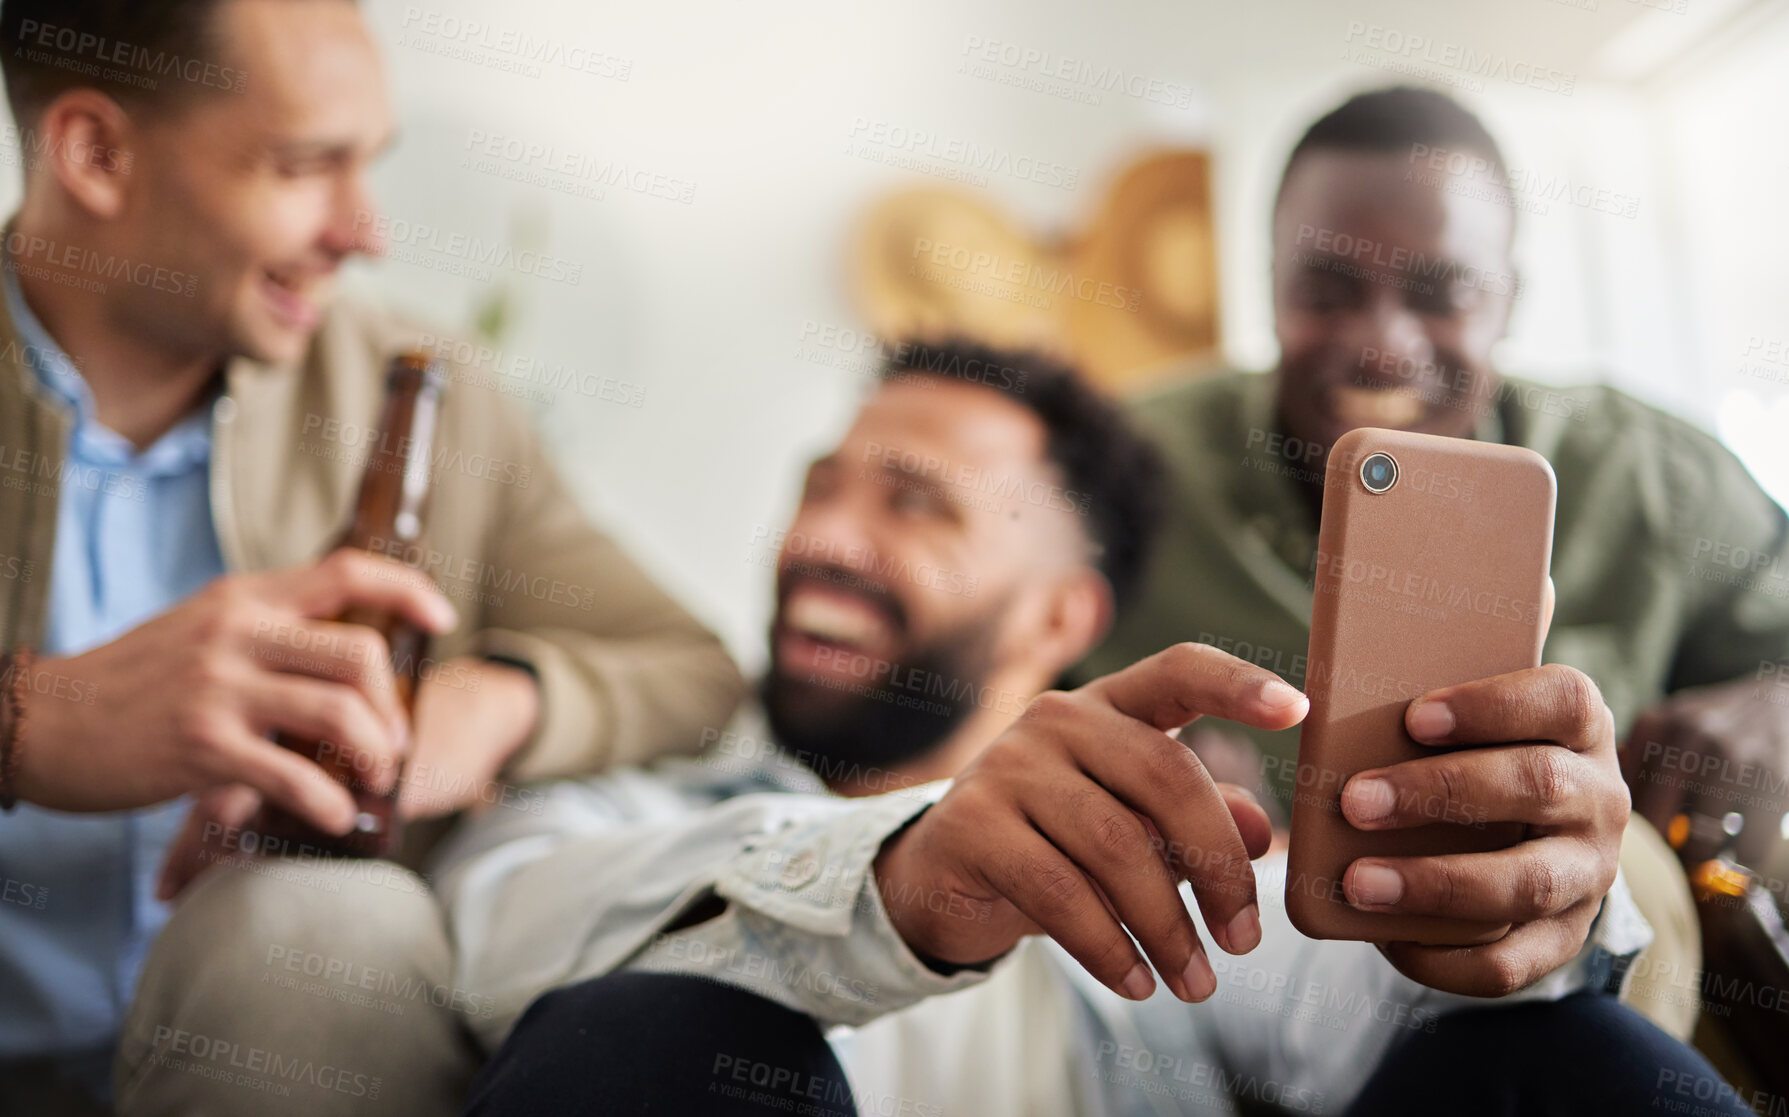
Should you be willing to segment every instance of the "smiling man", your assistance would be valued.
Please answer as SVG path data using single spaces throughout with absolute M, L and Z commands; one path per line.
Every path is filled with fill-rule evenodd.
M 384 786 L 397 756 L 410 759 L 400 807 L 418 821 L 500 798 L 503 779 L 575 774 L 693 744 L 697 728 L 728 714 L 744 688 L 719 643 L 580 516 L 523 421 L 466 369 L 453 365 L 438 427 L 427 583 L 384 559 L 324 552 L 354 500 L 391 357 L 422 342 L 422 329 L 333 297 L 341 266 L 380 248 L 366 173 L 394 135 L 381 66 L 358 6 L 345 0 L 3 0 L 0 57 L 25 169 L 24 198 L 0 249 L 0 548 L 11 574 L 0 587 L 0 647 L 8 696 L 0 726 L 0 880 L 31 903 L 0 903 L 0 1111 L 74 1114 L 103 1105 L 121 1026 L 143 977 L 119 1078 L 122 1112 L 315 1114 L 451 1107 L 468 1070 L 446 988 L 447 943 L 427 884 L 392 864 L 254 863 L 252 841 L 212 850 L 244 864 L 205 870 L 173 913 L 166 901 L 208 865 L 191 845 L 163 868 L 184 819 L 194 835 L 232 835 L 264 797 L 337 834 L 353 824 L 353 798 L 311 762 L 271 743 L 275 731 L 335 743 Z M 388 650 L 372 629 L 331 620 L 350 605 L 394 609 L 437 635 L 411 720 L 394 698 Z M 301 988 L 313 971 L 412 991 L 390 1006 Z
M 1172 732 L 1206 714 L 1280 730 L 1305 716 L 1306 698 L 1266 669 L 1197 643 L 1173 644 L 1069 693 L 1047 689 L 1097 641 L 1135 590 L 1157 519 L 1161 465 L 1112 405 L 1051 361 L 961 344 L 903 345 L 837 445 L 813 464 L 780 551 L 763 714 L 705 730 L 706 755 L 554 786 L 541 813 L 475 819 L 446 850 L 442 874 L 471 1029 L 498 1054 L 474 1089 L 470 1114 L 747 1113 L 1092 1115 L 1235 1112 L 1240 1101 L 1304 1112 L 1637 1112 L 1660 1101 L 1657 1074 L 1727 1089 L 1703 1062 L 1602 992 L 1610 962 L 1646 940 L 1613 866 L 1627 804 L 1601 699 L 1580 673 L 1555 665 L 1433 694 L 1457 714 L 1445 743 L 1488 743 L 1517 763 L 1556 758 L 1573 783 L 1554 803 L 1556 833 L 1593 856 L 1591 912 L 1472 952 L 1385 946 L 1407 976 L 1367 943 L 1307 941 L 1292 931 L 1279 896 L 1285 861 L 1269 856 L 1270 819 L 1248 792 L 1216 781 Z M 1518 883 L 1536 842 L 1513 861 L 1410 896 L 1411 909 L 1517 923 L 1539 913 Z M 1401 867 L 1426 886 L 1448 875 L 1447 858 L 1412 858 Z M 1424 778 L 1419 761 L 1380 772 L 1405 792 Z M 1496 693 L 1513 686 L 1533 699 L 1519 712 L 1498 708 Z M 1518 994 L 1522 1008 L 1444 1015 Z M 1584 898 L 1565 888 L 1538 903 L 1576 908 Z M 1442 792 L 1458 810 L 1473 789 Z M 1381 826 L 1422 825 L 1394 811 Z
M 1171 640 L 1190 639 L 1225 649 L 1303 685 L 1326 452 L 1340 435 L 1359 426 L 1391 427 L 1526 446 L 1549 458 L 1559 483 L 1552 570 L 1558 600 L 1543 658 L 1577 667 L 1595 680 L 1614 715 L 1637 818 L 1622 855 L 1636 894 L 1661 939 L 1651 973 L 1694 973 L 1699 962 L 1696 925 L 1683 876 L 1658 836 L 1676 812 L 1748 814 L 1740 851 L 1760 855 L 1775 838 L 1785 806 L 1780 773 L 1789 765 L 1789 719 L 1771 697 L 1775 666 L 1789 659 L 1789 585 L 1769 574 L 1734 568 L 1721 555 L 1770 556 L 1789 567 L 1789 520 L 1730 453 L 1702 432 L 1608 387 L 1550 387 L 1501 374 L 1492 356 L 1522 296 L 1513 251 L 1519 198 L 1497 141 L 1470 112 L 1441 92 L 1398 87 L 1355 96 L 1311 125 L 1286 161 L 1273 212 L 1273 301 L 1280 360 L 1272 374 L 1230 373 L 1200 379 L 1138 402 L 1134 415 L 1168 453 L 1172 510 L 1148 583 L 1084 673 L 1109 671 Z M 1284 799 L 1291 793 L 1298 735 L 1237 726 L 1261 751 L 1263 788 Z M 1693 1026 L 1697 999 L 1637 981 L 1653 1015 L 1682 1036 Z M 1750 773 L 1744 784 L 1686 778 L 1692 771 Z M 1639 777 L 1644 763 L 1681 754 L 1681 766 Z M 1558 881 L 1581 880 L 1568 858 L 1549 866 Z M 1511 689 L 1500 700 L 1517 707 L 1529 698 Z M 1199 747 L 1224 750 L 1208 732 Z

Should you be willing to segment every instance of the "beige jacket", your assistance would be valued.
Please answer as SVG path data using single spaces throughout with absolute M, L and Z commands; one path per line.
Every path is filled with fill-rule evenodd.
M 431 655 L 496 654 L 526 661 L 538 674 L 543 702 L 537 730 L 505 773 L 516 782 L 587 773 L 697 746 L 703 728 L 724 726 L 743 693 L 743 681 L 719 641 L 665 593 L 610 540 L 589 525 L 551 467 L 525 421 L 492 389 L 493 375 L 452 364 L 438 435 L 435 486 L 427 534 L 429 570 L 461 613 L 460 627 L 436 641 Z M 422 337 L 422 331 L 387 315 L 340 304 L 330 310 L 299 367 L 270 367 L 239 358 L 231 363 L 213 414 L 211 508 L 226 570 L 259 572 L 317 559 L 344 525 L 372 444 L 387 358 Z M 71 417 L 37 383 L 8 314 L 0 302 L 0 552 L 17 575 L 0 581 L 0 647 L 38 644 L 45 628 L 58 492 Z

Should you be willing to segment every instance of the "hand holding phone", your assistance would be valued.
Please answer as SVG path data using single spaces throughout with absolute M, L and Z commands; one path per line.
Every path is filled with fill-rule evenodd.
M 1312 704 L 1301 741 L 1287 881 L 1287 910 L 1308 936 L 1374 940 L 1407 975 L 1432 986 L 1475 995 L 1501 995 L 1531 982 L 1576 954 L 1614 877 L 1628 798 L 1616 764 L 1612 720 L 1593 682 L 1570 667 L 1538 665 L 1551 604 L 1549 576 L 1554 480 L 1543 458 L 1520 448 L 1368 428 L 1349 432 L 1332 449 L 1326 479 L 1307 685 Z

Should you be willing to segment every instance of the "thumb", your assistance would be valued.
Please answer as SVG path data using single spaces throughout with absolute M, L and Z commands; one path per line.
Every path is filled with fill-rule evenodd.
M 158 877 L 157 898 L 164 902 L 171 902 L 216 859 L 215 854 L 222 850 L 224 832 L 247 822 L 262 805 L 262 795 L 246 785 L 230 785 L 207 792 L 198 798 L 179 835 L 169 848 Z

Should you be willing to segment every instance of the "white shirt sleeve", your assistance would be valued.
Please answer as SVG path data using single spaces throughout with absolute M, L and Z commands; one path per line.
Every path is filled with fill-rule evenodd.
M 962 970 L 947 976 L 936 972 L 915 956 L 892 926 L 872 872 L 873 862 L 884 841 L 934 801 L 946 785 L 936 783 L 919 796 L 880 796 L 858 801 L 859 808 L 841 816 L 798 823 L 751 842 L 723 864 L 712 883 L 715 894 L 729 903 L 726 914 L 686 930 L 657 936 L 626 964 L 628 969 L 697 974 L 738 985 L 814 1018 L 822 1026 L 859 1025 L 933 995 L 952 992 L 986 980 L 985 970 Z M 955 898 L 939 897 L 937 902 L 948 906 Z
M 978 970 L 939 975 L 913 956 L 889 923 L 870 870 L 884 840 L 937 800 L 947 785 L 936 784 L 863 799 L 780 793 L 743 795 L 702 809 L 664 812 L 646 819 L 615 817 L 613 793 L 595 797 L 570 788 L 560 790 L 534 833 L 471 846 L 476 852 L 447 866 L 438 880 L 456 943 L 456 983 L 467 995 L 469 1025 L 487 1047 L 496 1048 L 533 1000 L 551 989 L 622 969 L 697 974 L 746 988 L 830 1024 L 859 1024 L 934 994 L 966 987 L 986 978 Z M 678 932 L 665 932 L 686 913 L 716 898 L 726 903 L 726 913 Z

